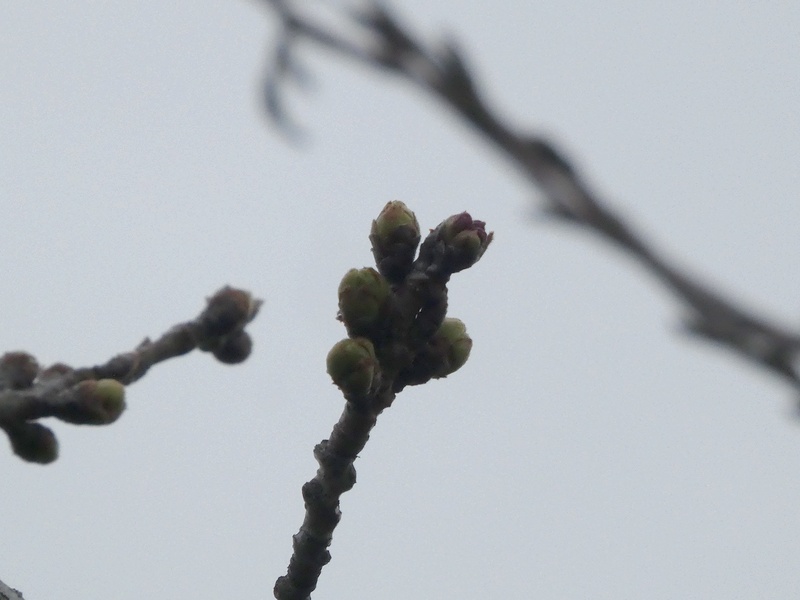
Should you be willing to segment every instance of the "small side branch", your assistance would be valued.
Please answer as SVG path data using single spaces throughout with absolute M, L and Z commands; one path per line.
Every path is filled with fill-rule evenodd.
M 42 369 L 33 356 L 25 352 L 9 352 L 0 357 L 0 428 L 6 432 L 15 453 L 25 460 L 47 464 L 57 458 L 58 446 L 55 436 L 50 429 L 34 421 L 46 417 L 54 417 L 73 424 L 103 425 L 114 422 L 125 409 L 124 387 L 143 377 L 151 367 L 165 360 L 185 354 L 195 349 L 210 352 L 223 363 L 234 364 L 246 359 L 252 349 L 252 341 L 244 327 L 257 315 L 261 302 L 245 291 L 225 287 L 209 298 L 205 310 L 195 319 L 175 326 L 155 341 L 146 339 L 133 350 L 116 356 L 102 364 L 90 367 L 74 368 L 62 363 Z

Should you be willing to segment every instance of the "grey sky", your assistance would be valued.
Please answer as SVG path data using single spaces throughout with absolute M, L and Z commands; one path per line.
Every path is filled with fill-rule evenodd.
M 448 379 L 406 390 L 382 417 L 357 465 L 358 485 L 342 498 L 343 517 L 315 598 L 761 599 L 798 597 L 800 432 L 788 386 L 724 351 L 680 335 L 678 305 L 631 260 L 584 232 L 536 217 L 537 198 L 507 164 L 440 107 L 399 82 L 308 50 L 303 55 L 317 79 L 312 94 L 290 94 L 290 106 L 310 136 L 302 148 L 283 140 L 262 114 L 260 87 L 275 23 L 256 2 L 3 3 L 0 7 L 0 136 L 0 191 L 5 319 L 0 350 L 29 350 L 43 363 L 95 364 L 200 312 L 204 298 L 226 282 L 250 289 L 267 301 L 252 329 L 257 347 L 247 364 L 229 368 L 200 353 L 161 365 L 128 390 L 128 409 L 113 426 L 89 429 L 54 423 L 62 447 L 58 462 L 41 468 L 0 451 L 4 488 L 0 522 L 0 578 L 34 600 L 174 598 L 268 598 L 275 578 L 284 573 L 303 510 L 299 486 L 314 474 L 313 445 L 327 436 L 344 403 L 323 369 L 326 352 L 346 333 L 336 320 L 336 286 L 346 269 L 370 264 L 368 226 L 388 199 L 403 199 L 426 228 L 463 209 L 488 222 L 497 239 L 480 264 L 453 279 L 450 312 L 465 321 L 476 344 L 467 367 Z M 797 323 L 800 280 L 796 276 L 800 135 L 796 119 L 800 98 L 800 5 L 793 2 L 751 3 L 507 2 L 500 10 L 478 2 L 397 0 L 399 14 L 428 36 L 448 31 L 459 39 L 491 102 L 514 122 L 551 135 L 609 201 L 681 264 L 751 306 L 789 324 Z

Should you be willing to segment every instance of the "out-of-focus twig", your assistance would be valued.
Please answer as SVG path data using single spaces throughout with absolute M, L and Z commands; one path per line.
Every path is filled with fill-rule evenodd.
M 0 600 L 24 600 L 22 593 L 6 585 L 0 580 Z
M 335 28 L 318 20 L 288 0 L 261 0 L 271 7 L 281 20 L 284 32 L 267 82 L 268 110 L 279 125 L 287 128 L 290 122 L 281 102 L 281 89 L 287 78 L 283 74 L 291 71 L 284 62 L 297 60 L 291 45 L 303 40 L 372 68 L 400 76 L 441 101 L 476 130 L 519 168 L 521 172 L 545 197 L 547 212 L 568 222 L 583 226 L 625 250 L 661 281 L 683 304 L 687 312 L 685 320 L 687 331 L 719 343 L 786 379 L 800 389 L 800 375 L 797 355 L 800 350 L 800 332 L 788 329 L 743 308 L 676 267 L 608 206 L 599 195 L 586 184 L 578 171 L 550 140 L 512 128 L 490 108 L 480 93 L 473 73 L 454 42 L 430 44 L 417 38 L 382 4 L 371 4 L 367 8 L 342 15 L 345 27 Z
M 0 357 L 0 428 L 6 432 L 16 454 L 30 462 L 49 463 L 57 458 L 58 445 L 52 430 L 34 421 L 46 417 L 55 417 L 68 423 L 99 425 L 108 424 L 116 420 L 125 408 L 124 386 L 133 383 L 145 375 L 149 368 L 165 360 L 185 354 L 197 348 L 211 353 L 222 362 L 230 364 L 241 362 L 249 356 L 253 342 L 244 328 L 257 314 L 262 301 L 253 298 L 250 293 L 226 286 L 209 298 L 206 308 L 196 319 L 175 326 L 154 341 L 147 338 L 131 351 L 117 355 L 106 362 L 92 367 L 74 368 L 62 363 L 41 369 L 35 358 L 26 352 L 9 352 Z

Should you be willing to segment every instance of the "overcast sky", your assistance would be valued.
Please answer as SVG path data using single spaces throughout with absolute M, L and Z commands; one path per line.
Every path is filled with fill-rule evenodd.
M 257 345 L 247 364 L 228 368 L 202 353 L 161 364 L 128 390 L 128 409 L 114 425 L 98 428 L 52 423 L 61 446 L 59 461 L 43 468 L 1 451 L 0 578 L 32 600 L 269 598 L 275 578 L 284 573 L 304 511 L 299 487 L 316 472 L 311 448 L 328 435 L 344 404 L 325 372 L 324 355 L 345 334 L 336 314 L 336 286 L 347 268 L 370 265 L 368 226 L 388 199 L 402 199 L 415 209 L 424 229 L 463 209 L 488 222 L 497 239 L 478 266 L 453 278 L 449 313 L 465 320 L 475 344 L 469 363 L 452 377 L 405 391 L 379 422 L 357 464 L 358 485 L 342 498 L 342 517 L 315 598 L 374 598 L 735 599 L 797 598 L 800 593 L 800 421 L 793 417 L 797 399 L 786 384 L 723 350 L 680 334 L 680 306 L 634 262 L 584 231 L 539 218 L 540 199 L 494 151 L 442 108 L 400 82 L 309 49 L 302 53 L 316 80 L 310 94 L 290 93 L 290 107 L 309 135 L 302 147 L 288 143 L 264 117 L 261 86 L 276 22 L 257 2 L 189 2 L 0 3 L 0 183 L 3 326 L 0 350 L 28 350 L 43 363 L 96 364 L 199 313 L 207 296 L 226 283 L 249 289 L 267 301 L 252 330 Z M 507 2 L 495 10 L 485 2 L 397 0 L 397 11 L 426 37 L 448 32 L 459 40 L 491 103 L 515 125 L 552 136 L 607 200 L 680 265 L 748 306 L 791 326 L 798 323 L 800 100 L 800 3 L 787 1 L 763 3 Z

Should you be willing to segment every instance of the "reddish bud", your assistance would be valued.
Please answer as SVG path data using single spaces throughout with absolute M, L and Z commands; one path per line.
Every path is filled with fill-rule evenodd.
M 485 222 L 472 219 L 468 212 L 464 212 L 450 217 L 441 224 L 440 237 L 449 252 L 449 263 L 448 268 L 449 272 L 454 273 L 470 267 L 480 259 L 493 239 L 493 232 L 486 233 Z

